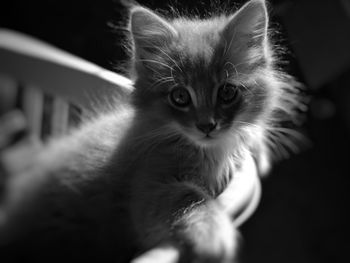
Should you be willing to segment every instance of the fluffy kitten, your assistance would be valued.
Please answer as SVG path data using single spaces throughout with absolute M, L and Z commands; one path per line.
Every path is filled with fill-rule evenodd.
M 233 262 L 237 245 L 237 233 L 229 217 L 215 199 L 225 188 L 247 154 L 253 154 L 257 160 L 261 171 L 265 173 L 269 165 L 268 135 L 283 116 L 292 115 L 295 104 L 293 88 L 284 75 L 276 70 L 273 51 L 268 39 L 268 16 L 264 0 L 252 0 L 232 15 L 223 15 L 201 20 L 181 17 L 169 20 L 143 7 L 136 6 L 131 9 L 130 20 L 130 29 L 133 53 L 131 75 L 135 83 L 130 102 L 126 102 L 110 113 L 105 113 L 63 138 L 53 140 L 35 159 L 32 165 L 22 174 L 11 177 L 7 185 L 6 197 L 2 202 L 3 220 L 0 230 L 0 237 L 8 260 L 31 257 L 37 260 L 62 261 L 73 261 L 91 260 L 120 262 L 130 260 L 133 255 L 159 245 L 176 247 L 180 252 L 180 262 Z M 11 249 L 22 251 L 20 255 L 11 253 Z

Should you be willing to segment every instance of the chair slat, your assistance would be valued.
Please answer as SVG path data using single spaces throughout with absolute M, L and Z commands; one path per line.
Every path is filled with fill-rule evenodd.
M 65 134 L 68 129 L 69 111 L 69 105 L 66 101 L 59 97 L 55 97 L 53 103 L 53 111 L 51 121 L 51 135 L 55 136 L 59 136 Z
M 28 122 L 28 126 L 31 136 L 33 136 L 33 139 L 38 139 L 38 141 L 41 137 L 42 126 L 43 116 L 43 111 L 44 97 L 42 92 L 38 89 L 32 86 L 25 86 L 23 92 L 23 110 Z
M 15 107 L 17 95 L 18 95 L 18 84 L 16 80 L 10 77 L 0 73 L 0 114 L 8 111 L 13 109 Z

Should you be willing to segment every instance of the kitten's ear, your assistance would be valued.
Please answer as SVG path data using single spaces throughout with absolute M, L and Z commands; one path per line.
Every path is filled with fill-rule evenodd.
M 134 43 L 135 52 L 137 56 L 147 53 L 152 53 L 158 48 L 169 44 L 175 39 L 177 35 L 177 31 L 165 20 L 153 12 L 145 8 L 137 6 L 131 9 L 130 26 L 132 36 Z
M 248 59 L 266 59 L 267 55 L 267 47 L 268 43 L 267 39 L 268 27 L 268 14 L 265 2 L 264 0 L 251 0 L 238 10 L 230 19 L 223 31 L 223 35 L 230 51 L 238 53 L 244 51 L 244 50 L 248 52 L 244 55 L 249 55 Z M 255 50 L 254 54 L 248 51 L 252 51 Z

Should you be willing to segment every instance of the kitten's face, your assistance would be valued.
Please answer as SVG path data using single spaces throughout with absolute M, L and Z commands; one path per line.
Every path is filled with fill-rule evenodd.
M 182 61 L 182 66 L 178 62 L 179 68 L 173 70 L 172 74 L 169 78 L 169 82 L 164 83 L 149 91 L 155 99 L 148 98 L 148 103 L 154 112 L 158 111 L 162 112 L 162 118 L 168 120 L 174 128 L 179 132 L 200 145 L 206 146 L 214 144 L 218 141 L 228 136 L 232 133 L 233 127 L 245 113 L 247 111 L 246 92 L 244 88 L 225 76 L 226 71 L 222 70 L 217 70 L 219 65 L 214 65 L 203 68 L 202 61 L 192 58 L 188 59 L 189 62 Z
M 199 145 L 204 146 L 214 145 L 219 142 L 223 142 L 234 134 L 242 125 L 253 124 L 262 111 L 268 97 L 268 92 L 263 83 L 258 80 L 255 73 L 258 67 L 264 66 L 263 54 L 257 53 L 258 46 L 255 42 L 260 41 L 246 30 L 257 31 L 256 22 L 251 27 L 247 26 L 247 11 L 239 13 L 232 18 L 220 17 L 210 20 L 198 21 L 178 19 L 171 22 L 167 22 L 149 11 L 144 9 L 138 9 L 132 18 L 132 30 L 135 43 L 135 69 L 137 76 L 135 98 L 136 103 L 141 110 L 146 111 L 154 116 L 158 116 L 160 120 Z M 239 38 L 233 41 L 234 36 Z M 240 27 L 244 27 L 240 33 Z
M 167 103 L 171 108 L 170 112 L 171 118 L 175 120 L 176 128 L 182 133 L 194 141 L 202 145 L 207 145 L 215 142 L 215 140 L 220 139 L 227 133 L 231 131 L 235 119 L 243 107 L 244 99 L 239 88 L 235 85 L 226 81 L 217 82 L 213 80 L 207 83 L 204 81 L 196 81 L 193 83 L 186 83 L 178 85 L 174 85 L 170 90 L 167 97 Z

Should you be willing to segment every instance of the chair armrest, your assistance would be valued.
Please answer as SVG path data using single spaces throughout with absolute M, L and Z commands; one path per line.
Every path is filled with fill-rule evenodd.
M 0 72 L 9 75 L 20 82 L 39 87 L 49 94 L 59 96 L 74 104 L 84 108 L 93 110 L 94 104 L 98 102 L 114 103 L 119 97 L 121 101 L 132 92 L 132 82 L 128 79 L 119 74 L 104 69 L 98 66 L 27 35 L 7 29 L 0 28 Z M 112 99 L 114 101 L 107 101 Z
M 252 156 L 246 153 L 245 159 L 240 170 L 235 173 L 233 178 L 225 190 L 218 196 L 218 200 L 223 206 L 226 212 L 231 215 L 234 219 L 235 226 L 238 227 L 242 225 L 255 211 L 260 201 L 261 195 L 261 184 L 257 169 L 256 164 Z

